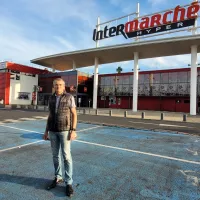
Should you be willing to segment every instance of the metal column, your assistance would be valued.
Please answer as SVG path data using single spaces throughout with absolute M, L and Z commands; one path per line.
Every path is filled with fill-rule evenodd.
M 97 107 L 97 98 L 98 84 L 98 59 L 99 58 L 95 57 L 95 64 L 94 75 L 93 90 L 93 109 L 96 109 Z
M 133 109 L 132 107 L 133 112 L 137 112 L 138 100 L 138 64 L 139 56 L 138 52 L 134 52 L 134 71 L 133 86 Z
M 190 115 L 196 115 L 197 98 L 197 45 L 193 45 L 192 47 L 191 45 L 191 75 L 190 82 L 191 80 L 190 85 Z

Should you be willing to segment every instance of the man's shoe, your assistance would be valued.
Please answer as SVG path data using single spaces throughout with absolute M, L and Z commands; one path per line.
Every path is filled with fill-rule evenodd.
M 49 190 L 56 187 L 56 185 L 63 182 L 63 179 L 59 179 L 55 178 L 52 182 L 47 188 L 47 190 Z
M 68 197 L 72 197 L 74 193 L 72 186 L 73 185 L 67 185 L 66 188 L 66 194 Z

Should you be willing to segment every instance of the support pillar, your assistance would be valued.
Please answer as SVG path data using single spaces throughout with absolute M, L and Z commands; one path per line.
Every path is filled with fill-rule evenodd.
M 52 65 L 52 72 L 55 73 L 55 67 L 56 66 Z
M 190 115 L 196 115 L 197 103 L 197 45 L 193 45 L 192 47 L 191 45 L 191 73 L 190 82 L 191 80 L 190 85 Z
M 76 69 L 76 64 L 74 60 L 73 61 L 73 71 L 77 70 Z
M 95 57 L 95 61 L 94 74 L 93 90 L 93 109 L 97 109 L 97 98 L 98 84 L 98 62 L 99 62 L 97 57 Z
M 138 100 L 138 64 L 139 56 L 138 52 L 134 52 L 134 71 L 133 86 L 133 106 L 132 108 L 133 112 L 137 112 Z

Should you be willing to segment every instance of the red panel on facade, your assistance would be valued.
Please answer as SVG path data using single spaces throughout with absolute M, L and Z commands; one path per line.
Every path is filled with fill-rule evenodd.
M 175 112 L 184 112 L 189 113 L 190 111 L 190 99 L 188 98 L 176 98 L 175 103 L 176 107 L 175 105 Z
M 7 105 L 9 104 L 9 100 L 10 86 L 10 73 L 0 73 L 0 100 L 4 99 L 2 100 L 4 100 L 4 104 Z
M 5 105 L 9 105 L 9 101 L 10 91 L 10 73 L 6 73 L 5 77 L 6 81 L 5 88 Z
M 159 100 L 158 98 L 150 97 L 139 97 L 138 100 L 138 110 L 158 110 L 160 109 L 160 105 Z
M 1 99 L 5 100 L 5 73 L 0 73 L 0 100 L 3 100 Z
M 43 70 L 27 66 L 19 64 L 8 62 L 7 63 L 7 68 L 11 70 L 18 71 L 26 73 L 35 74 L 43 74 L 52 73 L 46 70 Z
M 108 98 L 107 96 L 105 100 L 101 100 L 101 97 L 98 97 L 98 108 L 109 108 L 109 99 L 108 101 L 109 96 Z
M 125 109 L 129 109 L 130 107 L 131 101 L 130 103 L 130 98 L 128 97 L 121 97 L 121 103 L 120 108 Z
M 147 96 L 149 97 L 138 97 L 138 110 L 164 111 L 177 112 L 182 112 L 189 113 L 190 109 L 190 102 L 189 98 L 185 97 L 151 97 Z M 115 108 L 128 109 L 132 109 L 132 97 L 118 97 L 116 98 L 121 98 L 121 104 L 119 105 L 116 104 L 112 105 L 109 106 L 109 97 L 106 98 L 106 100 L 101 100 L 100 96 L 99 98 L 98 96 L 98 108 Z
M 161 111 L 168 111 L 175 112 L 176 107 L 175 98 L 173 98 L 163 97 L 161 103 Z

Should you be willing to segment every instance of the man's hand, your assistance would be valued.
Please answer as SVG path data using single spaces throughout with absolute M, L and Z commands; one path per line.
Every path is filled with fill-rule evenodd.
M 43 139 L 45 140 L 49 140 L 48 136 L 48 132 L 45 132 L 43 135 Z
M 69 136 L 69 140 L 75 140 L 77 137 L 76 131 L 70 131 Z

